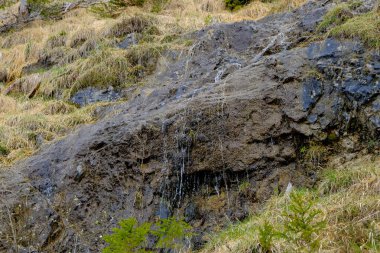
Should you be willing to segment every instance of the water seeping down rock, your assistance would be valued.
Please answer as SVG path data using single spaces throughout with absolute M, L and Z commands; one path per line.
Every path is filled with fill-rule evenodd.
M 299 154 L 300 147 L 312 141 L 333 145 L 347 143 L 347 139 L 356 138 L 364 143 L 369 139 L 378 138 L 380 126 L 380 55 L 368 49 L 360 41 L 328 39 L 307 44 L 301 43 L 311 36 L 321 18 L 332 5 L 325 1 L 313 1 L 292 12 L 271 16 L 259 21 L 214 25 L 190 35 L 195 42 L 187 54 L 167 53 L 170 64 L 156 74 L 152 83 L 127 102 L 110 108 L 102 113 L 104 117 L 96 124 L 84 126 L 69 136 L 43 148 L 39 153 L 8 170 L 0 172 L 1 200 L 0 251 L 13 252 L 17 246 L 21 252 L 98 252 L 104 245 L 101 236 L 109 232 L 120 219 L 133 216 L 142 221 L 174 215 L 181 215 L 194 226 L 198 235 L 193 241 L 196 248 L 204 242 L 203 233 L 211 231 L 227 219 L 240 220 L 277 190 L 284 191 L 290 181 L 294 186 L 312 186 L 317 178 L 314 171 L 302 165 Z M 328 137 L 328 133 L 334 133 L 334 144 Z M 240 186 L 247 181 L 249 186 L 243 190 Z M 344 152 L 345 145 L 334 152 Z M 370 6 L 375 1 L 366 1 Z

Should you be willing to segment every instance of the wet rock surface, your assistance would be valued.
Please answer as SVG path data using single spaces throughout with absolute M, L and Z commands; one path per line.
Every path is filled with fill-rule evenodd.
M 98 102 L 106 102 L 115 101 L 121 98 L 121 94 L 117 91 L 111 86 L 109 88 L 105 89 L 99 89 L 92 87 L 90 87 L 80 90 L 73 95 L 70 100 L 72 102 L 81 106 L 86 106 L 84 105 L 92 104 Z
M 112 108 L 109 112 L 118 111 L 116 115 L 107 117 L 95 124 L 82 127 L 71 135 L 44 148 L 37 154 L 12 168 L 12 172 L 0 172 L 2 184 L 1 197 L 8 201 L 0 204 L 2 224 L 7 224 L 7 211 L 17 214 L 11 222 L 19 234 L 18 248 L 40 252 L 98 252 L 104 245 L 101 236 L 109 232 L 120 219 L 133 216 L 142 221 L 174 215 L 182 216 L 193 225 L 200 234 L 211 231 L 214 226 L 222 224 L 225 220 L 240 220 L 278 189 L 283 192 L 290 182 L 295 186 L 308 186 L 315 183 L 315 176 L 299 162 L 299 148 L 310 140 L 327 141 L 326 133 L 333 132 L 337 139 L 343 136 L 359 135 L 358 139 L 377 138 L 380 121 L 379 72 L 380 58 L 378 53 L 369 50 L 357 41 L 341 41 L 330 39 L 312 43 L 305 47 L 297 46 L 301 37 L 309 35 L 329 5 L 322 1 L 310 2 L 296 11 L 268 17 L 260 21 L 215 25 L 190 35 L 197 40 L 187 54 L 173 58 L 165 71 L 157 73 L 152 83 L 127 102 Z M 14 249 L 11 226 L 0 226 L 0 249 Z M 205 241 L 198 235 L 194 243 L 196 248 Z

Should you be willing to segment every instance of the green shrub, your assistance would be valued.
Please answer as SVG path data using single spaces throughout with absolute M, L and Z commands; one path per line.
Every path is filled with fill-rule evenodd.
M 225 4 L 226 8 L 232 11 L 233 10 L 235 10 L 239 9 L 245 5 L 246 5 L 251 2 L 249 1 L 251 0 L 225 0 Z
M 213 20 L 213 19 L 212 15 L 208 14 L 205 19 L 205 21 L 204 19 L 205 25 L 211 25 Z
M 290 201 L 283 209 L 281 216 L 282 225 L 276 224 L 276 227 L 271 224 L 265 219 L 263 225 L 259 226 L 258 231 L 258 241 L 261 252 L 271 252 L 273 243 L 279 240 L 285 240 L 291 245 L 295 252 L 312 252 L 319 247 L 319 243 L 318 236 L 325 226 L 326 222 L 318 216 L 322 215 L 322 211 L 315 207 L 315 203 L 313 199 L 315 195 L 308 191 L 296 190 L 290 194 Z
M 9 0 L 0 0 L 0 10 L 8 7 L 15 3 L 17 1 Z
M 284 229 L 281 233 L 284 238 L 294 243 L 299 247 L 306 247 L 310 249 L 314 249 L 318 248 L 319 244 L 316 234 L 320 232 L 325 226 L 325 221 L 318 221 L 318 217 L 322 214 L 321 210 L 314 207 L 314 202 L 312 198 L 312 195 L 307 192 L 299 191 L 293 191 L 290 196 L 290 203 L 285 209 L 282 215 L 284 219 Z
M 92 8 L 90 10 L 99 15 L 103 17 L 114 17 L 120 14 L 120 11 L 124 10 L 128 5 L 126 1 L 124 0 L 111 0 L 108 2 L 104 2 L 98 5 L 96 5 Z
M 191 226 L 185 222 L 172 217 L 173 218 L 162 219 L 153 224 L 149 222 L 144 222 L 140 226 L 135 218 L 131 218 L 125 219 L 119 222 L 119 228 L 113 228 L 113 234 L 104 236 L 104 239 L 109 245 L 101 251 L 104 253 L 132 253 L 153 252 L 157 252 L 163 249 L 180 250 L 184 245 L 183 241 L 186 237 L 190 237 L 192 235 L 190 232 Z M 147 251 L 147 239 L 149 235 L 155 236 L 157 239 L 153 246 Z
M 145 1 L 146 0 L 130 0 L 126 2 L 129 4 L 127 5 L 132 6 L 140 6 L 140 7 L 144 5 Z
M 4 144 L 0 143 L 0 156 L 4 156 L 8 155 L 9 151 L 8 149 Z
M 151 227 L 151 223 L 145 223 L 138 225 L 136 218 L 128 218 L 130 219 L 125 219 L 119 222 L 120 228 L 113 228 L 113 234 L 104 236 L 104 240 L 110 245 L 104 249 L 103 249 L 102 253 L 123 253 L 136 252 L 138 253 L 147 252 L 144 247 L 146 246 L 147 241 L 147 237 Z
M 273 226 L 266 220 L 265 219 L 263 226 L 259 227 L 258 239 L 261 247 L 261 250 L 264 252 L 270 252 L 270 251 L 272 247 L 274 237 L 278 236 L 278 232 L 276 232 Z
M 263 209 L 249 217 L 245 222 L 240 222 L 211 236 L 203 252 L 250 252 L 254 253 L 275 252 L 379 252 L 380 245 L 379 186 L 379 178 L 380 172 L 379 157 L 369 156 L 360 157 L 350 162 L 322 172 L 317 188 L 304 190 L 294 189 L 293 193 L 280 196 L 273 196 L 266 203 Z
M 152 7 L 151 12 L 156 13 L 158 13 L 162 11 L 165 7 L 165 5 L 170 1 L 168 0 L 152 0 Z
M 307 166 L 314 169 L 318 168 L 325 162 L 328 151 L 326 147 L 322 145 L 317 143 L 311 142 L 306 146 L 302 146 L 300 150 L 300 152 L 302 156 L 306 166 Z
M 63 11 L 63 7 L 62 3 L 51 3 L 53 4 L 46 5 L 41 8 L 41 12 L 40 13 L 42 18 L 46 20 L 53 19 L 53 20 L 57 20 L 62 19 Z
M 31 12 L 36 11 L 41 11 L 41 9 L 43 9 L 46 5 L 50 3 L 50 0 L 27 0 L 27 4 L 29 9 Z
M 185 222 L 181 220 L 177 220 L 176 218 L 172 217 L 173 218 L 161 219 L 155 224 L 155 228 L 151 233 L 156 236 L 158 240 L 156 244 L 156 248 L 167 249 L 171 249 L 178 250 L 183 247 L 183 240 L 188 237 L 191 237 L 192 234 L 190 232 L 191 226 Z
M 250 182 L 248 181 L 244 181 L 240 183 L 238 187 L 239 192 L 246 192 L 251 186 Z
M 110 1 L 97 4 L 90 8 L 90 11 L 100 16 L 101 17 L 115 17 L 119 15 L 124 10 L 128 7 L 131 6 L 143 6 L 145 2 L 145 0 L 110 0 Z

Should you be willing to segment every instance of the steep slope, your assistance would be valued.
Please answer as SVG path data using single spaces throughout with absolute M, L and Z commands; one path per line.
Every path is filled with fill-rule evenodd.
M 12 252 L 17 247 L 38 252 L 96 252 L 104 246 L 100 236 L 109 232 L 119 219 L 132 216 L 145 220 L 182 214 L 195 228 L 198 235 L 194 240 L 195 247 L 205 242 L 202 233 L 213 230 L 227 220 L 242 220 L 249 212 L 271 196 L 274 190 L 284 191 L 290 182 L 296 186 L 311 186 L 317 181 L 315 168 L 320 164 L 305 165 L 300 149 L 320 143 L 337 152 L 355 152 L 378 138 L 380 91 L 380 55 L 357 40 L 344 40 L 328 39 L 307 43 L 324 14 L 335 5 L 324 1 L 311 2 L 292 12 L 274 15 L 258 21 L 214 25 L 186 36 L 195 41 L 187 55 L 174 50 L 166 51 L 168 61 L 162 63 L 148 84 L 127 102 L 110 107 L 102 112 L 106 116 L 96 124 L 83 126 L 71 135 L 44 148 L 37 154 L 0 174 L 2 184 L 1 221 L 1 247 Z M 372 10 L 375 1 L 366 1 L 363 12 Z M 242 184 L 249 185 L 248 191 L 241 191 Z

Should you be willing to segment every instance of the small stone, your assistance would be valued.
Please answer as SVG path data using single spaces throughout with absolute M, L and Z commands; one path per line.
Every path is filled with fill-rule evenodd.
M 195 204 L 194 203 L 190 203 L 185 209 L 184 213 L 185 217 L 185 221 L 188 222 L 189 222 L 196 218 L 197 214 L 197 208 Z
M 75 181 L 79 181 L 83 178 L 84 174 L 84 170 L 82 166 L 83 165 L 78 165 L 76 169 L 76 174 L 74 179 Z
M 128 49 L 134 45 L 136 45 L 138 41 L 137 42 L 136 34 L 134 33 L 130 33 L 132 34 L 128 34 L 123 41 L 119 44 L 118 43 L 118 47 L 124 49 Z
M 317 115 L 313 114 L 311 116 L 310 114 L 307 118 L 308 122 L 312 124 L 313 124 L 317 121 L 318 117 Z
M 108 102 L 115 101 L 121 98 L 121 94 L 117 91 L 116 92 L 112 86 L 109 87 L 109 88 L 101 90 L 98 89 L 93 87 L 90 87 L 80 90 L 72 96 L 70 100 L 72 102 L 81 106 L 83 106 L 94 103 L 99 102 Z
M 349 138 L 344 138 L 341 143 L 342 147 L 348 151 L 351 152 L 355 150 L 355 145 L 354 141 Z

